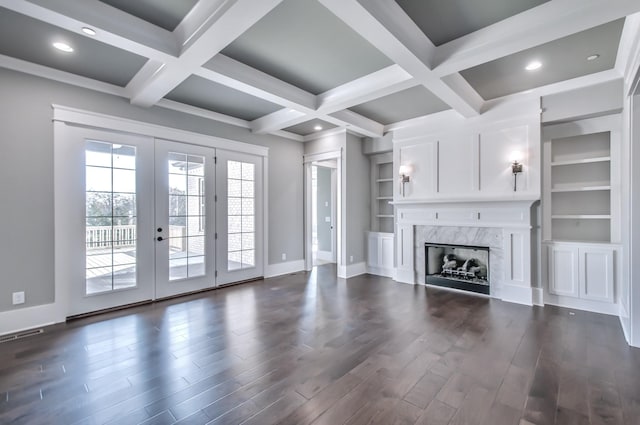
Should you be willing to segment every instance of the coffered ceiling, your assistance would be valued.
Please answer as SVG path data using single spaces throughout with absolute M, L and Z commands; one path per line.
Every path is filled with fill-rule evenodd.
M 0 66 L 121 96 L 143 109 L 155 105 L 211 118 L 262 133 L 271 133 L 302 141 L 342 127 L 358 135 L 376 137 L 396 128 L 412 125 L 427 115 L 447 112 L 472 117 L 488 111 L 497 99 L 521 96 L 536 96 L 621 78 L 640 33 L 640 3 L 636 0 L 446 0 L 135 0 L 0 0 Z M 51 47 L 54 42 L 65 42 L 74 52 L 62 52 Z M 537 61 L 540 67 L 529 71 L 524 68 Z M 86 34 L 82 28 L 94 29 L 95 35 Z

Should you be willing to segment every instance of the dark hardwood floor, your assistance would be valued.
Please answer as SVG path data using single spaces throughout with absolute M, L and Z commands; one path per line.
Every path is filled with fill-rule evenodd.
M 627 347 L 617 318 L 551 307 L 533 308 L 448 291 L 394 283 L 388 279 L 366 275 L 346 280 L 333 278 L 335 267 L 322 265 L 317 272 L 295 274 L 48 327 L 44 334 L 0 345 L 0 424 L 315 424 L 427 424 L 431 425 L 588 424 L 640 424 L 640 350 Z

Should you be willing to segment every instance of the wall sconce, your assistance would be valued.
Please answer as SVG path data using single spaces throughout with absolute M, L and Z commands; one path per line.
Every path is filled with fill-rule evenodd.
M 511 165 L 512 171 L 514 178 L 514 193 L 517 189 L 517 175 L 523 171 L 523 164 L 520 162 L 522 158 L 522 156 L 520 152 L 513 152 L 511 155 Z
M 399 178 L 400 186 L 400 191 L 402 196 L 404 197 L 405 195 L 405 183 L 408 183 L 410 180 L 410 174 L 412 170 L 411 166 L 409 165 L 402 165 L 399 167 L 399 171 L 400 179 Z

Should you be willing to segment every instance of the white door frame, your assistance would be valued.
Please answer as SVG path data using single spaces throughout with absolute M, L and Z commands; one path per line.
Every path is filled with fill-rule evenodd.
M 336 255 L 338 272 L 344 264 L 342 254 L 345 250 L 344 244 L 346 240 L 343 227 L 345 211 L 343 209 L 344 202 L 343 198 L 342 181 L 343 175 L 342 154 L 342 150 L 337 150 L 318 154 L 304 155 L 303 159 L 304 173 L 304 194 L 305 203 L 304 207 L 305 227 L 305 270 L 309 271 L 313 269 L 312 246 L 312 174 L 311 170 L 312 163 L 320 161 L 335 159 L 337 164 L 336 171 L 336 211 L 338 211 L 336 222 Z
M 26 329 L 44 324 L 64 322 L 69 313 L 69 274 L 65 262 L 74 260 L 68 246 L 74 241 L 65 241 L 64 235 L 70 224 L 64 213 L 64 170 L 70 160 L 65 154 L 65 126 L 75 126 L 167 140 L 243 153 L 253 154 L 263 158 L 263 206 L 262 211 L 263 219 L 263 265 L 268 264 L 268 158 L 269 148 L 261 146 L 139 121 L 58 105 L 52 105 L 54 126 L 54 217 L 54 242 L 56 253 L 54 261 L 55 301 L 50 305 L 33 307 L 29 312 L 33 319 L 23 321 L 18 327 Z

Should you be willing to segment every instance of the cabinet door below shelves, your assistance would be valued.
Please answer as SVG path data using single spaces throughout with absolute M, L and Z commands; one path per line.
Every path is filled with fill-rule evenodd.
M 581 298 L 597 301 L 614 302 L 614 289 L 613 281 L 614 277 L 613 268 L 614 263 L 613 258 L 614 253 L 612 249 L 602 248 L 582 248 L 580 251 L 580 294 Z
M 578 252 L 578 248 L 570 246 L 549 246 L 548 251 L 549 293 L 556 295 L 565 296 L 579 297 L 579 276 L 578 269 L 579 265 Z

